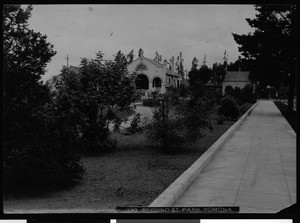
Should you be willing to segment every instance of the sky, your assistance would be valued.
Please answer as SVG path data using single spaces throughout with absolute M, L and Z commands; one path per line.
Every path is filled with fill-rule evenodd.
M 140 48 L 144 49 L 144 56 L 154 60 L 156 50 L 162 55 L 162 59 L 169 60 L 173 55 L 176 59 L 181 51 L 184 59 L 184 68 L 190 71 L 192 59 L 196 57 L 201 65 L 206 54 L 206 63 L 210 68 L 214 62 L 222 63 L 225 49 L 228 56 L 228 63 L 236 61 L 239 55 L 238 47 L 233 38 L 232 33 L 245 34 L 255 31 L 246 22 L 245 18 L 254 18 L 257 13 L 253 5 L 135 5 L 106 5 L 102 4 L 94 5 L 86 4 L 76 5 L 71 5 L 33 5 L 32 15 L 29 21 L 29 27 L 35 31 L 47 36 L 47 41 L 54 45 L 55 55 L 47 66 L 47 73 L 42 77 L 44 81 L 60 73 L 62 66 L 67 65 L 67 54 L 69 58 L 69 65 L 79 66 L 81 58 L 93 59 L 98 51 L 104 52 L 104 59 L 113 59 L 119 49 L 126 55 L 133 49 L 136 60 Z

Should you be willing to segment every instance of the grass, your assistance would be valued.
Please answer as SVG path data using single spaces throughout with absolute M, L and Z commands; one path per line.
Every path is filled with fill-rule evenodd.
M 78 208 L 103 209 L 113 209 L 118 206 L 147 206 L 189 167 L 228 129 L 236 122 L 234 121 L 227 121 L 222 125 L 217 125 L 215 118 L 212 121 L 213 129 L 212 133 L 208 128 L 202 131 L 204 136 L 198 140 L 195 144 L 186 145 L 186 148 L 180 152 L 172 154 L 164 154 L 157 149 L 157 143 L 146 140 L 146 134 L 125 135 L 121 133 L 112 133 L 110 138 L 115 139 L 119 142 L 115 150 L 101 155 L 97 157 L 83 157 L 82 162 L 86 170 L 83 180 L 74 187 L 40 196 L 32 197 L 5 198 L 4 203 L 4 209 L 37 209 Z
M 279 101 L 274 101 L 274 103 L 280 111 L 282 114 L 286 119 L 295 132 L 297 132 L 297 112 L 293 110 L 292 114 L 290 114 L 286 111 L 288 111 L 287 105 L 286 105 L 283 103 Z

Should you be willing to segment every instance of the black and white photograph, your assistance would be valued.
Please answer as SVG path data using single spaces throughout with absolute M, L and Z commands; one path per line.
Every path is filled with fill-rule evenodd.
M 288 209 L 297 203 L 296 182 L 297 48 L 297 7 L 291 4 L 52 4 L 12 5 L 6 4 L 3 9 L 3 214 L 55 214 L 68 213 L 95 214 L 140 213 L 277 213 Z M 292 223 L 292 220 L 238 222 L 229 223 Z M 218 219 L 214 221 L 206 219 L 200 223 L 228 223 Z

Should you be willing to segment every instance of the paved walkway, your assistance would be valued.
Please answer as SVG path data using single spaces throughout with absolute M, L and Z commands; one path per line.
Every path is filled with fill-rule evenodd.
M 176 202 L 174 206 L 180 207 L 211 206 L 240 206 L 240 213 L 260 213 L 262 212 L 275 213 L 287 207 L 296 202 L 296 134 L 285 119 L 272 101 L 261 100 L 240 127 L 216 154 L 210 162 L 180 198 Z

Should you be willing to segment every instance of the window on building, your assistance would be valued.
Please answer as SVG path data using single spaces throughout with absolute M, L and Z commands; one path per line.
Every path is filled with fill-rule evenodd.
M 141 89 L 148 90 L 149 88 L 149 81 L 147 76 L 143 74 L 139 74 L 137 77 L 135 84 L 136 84 L 136 89 Z
M 136 69 L 136 71 L 142 71 L 147 70 L 147 67 L 143 64 L 139 64 Z
M 152 87 L 157 88 L 161 88 L 161 84 L 162 82 L 160 78 L 159 77 L 155 77 L 153 80 L 152 85 Z

